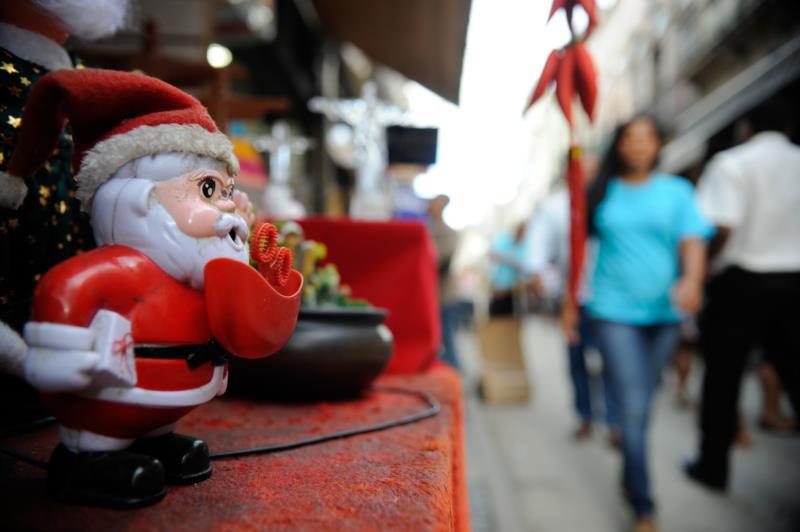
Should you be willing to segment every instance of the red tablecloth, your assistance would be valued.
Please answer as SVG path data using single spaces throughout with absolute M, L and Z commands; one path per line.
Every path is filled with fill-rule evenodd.
M 343 282 L 351 287 L 354 296 L 367 299 L 372 304 L 389 310 L 387 325 L 395 337 L 395 352 L 386 371 L 390 373 L 414 373 L 428 368 L 438 355 L 441 339 L 437 277 L 434 247 L 427 228 L 422 223 L 409 221 L 377 222 L 355 221 L 348 219 L 311 218 L 300 221 L 307 237 L 324 243 L 328 248 L 327 260 L 337 265 Z
M 276 454 L 215 461 L 212 478 L 195 486 L 171 487 L 166 498 L 155 506 L 139 510 L 117 511 L 58 504 L 45 496 L 45 472 L 0 455 L 0 514 L 3 529 L 65 530 L 291 530 L 467 530 L 468 524 L 464 470 L 463 419 L 460 380 L 454 371 L 440 365 L 422 374 L 384 376 L 377 384 L 424 390 L 434 395 L 442 405 L 442 414 L 415 424 Z M 274 405 L 229 398 L 214 401 L 195 410 L 180 423 L 178 431 L 204 437 L 213 451 L 285 442 L 399 417 L 425 408 L 416 399 L 375 393 L 357 401 L 303 405 Z M 2 443 L 46 458 L 57 441 L 55 427 L 29 434 L 6 439 Z

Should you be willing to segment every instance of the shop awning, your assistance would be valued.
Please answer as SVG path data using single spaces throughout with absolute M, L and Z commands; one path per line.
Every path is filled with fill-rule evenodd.
M 324 29 L 339 39 L 350 42 L 365 52 L 372 60 L 385 65 L 418 82 L 450 101 L 458 103 L 459 91 L 470 6 L 472 0 L 312 0 Z
M 661 167 L 666 171 L 677 172 L 699 162 L 705 153 L 705 145 L 709 138 L 796 79 L 800 76 L 800 36 L 797 36 L 750 66 L 677 116 L 675 123 L 676 137 L 662 149 Z

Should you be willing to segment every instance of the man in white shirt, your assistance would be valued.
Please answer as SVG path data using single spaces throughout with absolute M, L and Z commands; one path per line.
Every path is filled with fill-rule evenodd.
M 800 411 L 800 248 L 800 147 L 793 145 L 784 133 L 791 124 L 790 102 L 773 98 L 754 111 L 750 120 L 756 134 L 742 145 L 719 153 L 710 161 L 699 183 L 698 194 L 705 213 L 717 225 L 717 234 L 709 245 L 713 276 L 708 286 L 706 307 L 701 317 L 701 347 L 706 361 L 701 416 L 701 440 L 698 460 L 686 467 L 687 474 L 695 480 L 715 489 L 725 490 L 728 479 L 728 455 L 736 430 L 739 389 L 748 354 L 756 346 L 770 353 L 796 414 Z

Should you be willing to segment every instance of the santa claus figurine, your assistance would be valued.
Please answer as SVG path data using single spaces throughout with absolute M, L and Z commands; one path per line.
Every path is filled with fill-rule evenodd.
M 31 321 L 24 326 L 28 353 L 24 365 L 26 379 L 42 393 L 43 401 L 60 422 L 60 443 L 49 460 L 48 491 L 59 500 L 115 507 L 134 507 L 153 503 L 164 497 L 166 484 L 190 484 L 210 477 L 209 449 L 203 441 L 173 432 L 177 421 L 195 407 L 224 392 L 227 381 L 226 356 L 261 357 L 277 351 L 292 333 L 298 313 L 303 278 L 294 270 L 273 286 L 248 263 L 248 227 L 253 215 L 247 198 L 233 187 L 238 165 L 230 143 L 196 99 L 161 81 L 138 74 L 86 69 L 56 72 L 43 77 L 32 90 L 22 120 L 22 130 L 7 173 L 20 178 L 36 171 L 49 157 L 69 120 L 75 144 L 73 163 L 82 208 L 91 213 L 92 228 L 99 247 L 58 264 L 44 275 L 35 290 Z

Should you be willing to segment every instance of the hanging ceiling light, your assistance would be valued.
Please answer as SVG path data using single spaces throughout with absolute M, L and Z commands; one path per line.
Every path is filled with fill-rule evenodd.
M 233 57 L 231 50 L 221 44 L 215 43 L 211 43 L 207 49 L 206 58 L 209 65 L 215 68 L 224 68 L 231 64 Z

